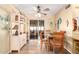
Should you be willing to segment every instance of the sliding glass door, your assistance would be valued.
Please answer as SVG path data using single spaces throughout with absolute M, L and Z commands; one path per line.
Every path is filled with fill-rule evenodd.
M 38 34 L 42 31 L 44 34 L 44 20 L 30 20 L 30 39 L 39 39 L 37 38 L 41 36 Z M 43 36 L 44 38 L 44 35 Z

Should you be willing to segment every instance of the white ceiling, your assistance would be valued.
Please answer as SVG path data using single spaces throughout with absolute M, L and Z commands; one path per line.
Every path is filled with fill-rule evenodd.
M 51 10 L 47 12 L 44 13 L 47 13 L 48 15 L 52 15 L 52 16 L 54 15 L 57 13 L 64 7 L 66 6 L 66 4 L 40 4 L 40 6 L 42 10 L 46 8 L 49 8 Z M 16 8 L 20 9 L 22 12 L 25 13 L 26 15 L 34 16 L 36 12 L 34 11 L 34 7 L 38 6 L 38 4 L 16 4 L 15 6 L 16 6 Z M 44 12 L 44 11 L 43 12 Z

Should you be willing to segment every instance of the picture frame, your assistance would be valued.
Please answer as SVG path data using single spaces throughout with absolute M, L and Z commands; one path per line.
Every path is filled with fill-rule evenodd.
M 67 28 L 69 26 L 69 22 L 67 18 Z
M 62 19 L 60 18 L 58 18 L 57 24 L 57 28 L 58 30 L 61 23 L 62 23 Z
M 9 16 L 7 15 L 0 15 L 0 28 L 4 30 L 9 30 Z
M 75 31 L 77 30 L 77 20 L 74 18 L 72 19 L 73 23 L 73 28 L 74 26 L 73 31 Z

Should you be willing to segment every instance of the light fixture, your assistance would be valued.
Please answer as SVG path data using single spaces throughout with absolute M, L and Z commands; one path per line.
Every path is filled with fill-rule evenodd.
M 34 16 L 39 17 L 41 17 L 41 15 L 42 14 L 38 13 Z
M 42 14 L 38 13 L 38 17 L 41 17 L 41 15 Z
M 34 11 L 37 11 L 37 8 L 35 7 L 33 7 Z

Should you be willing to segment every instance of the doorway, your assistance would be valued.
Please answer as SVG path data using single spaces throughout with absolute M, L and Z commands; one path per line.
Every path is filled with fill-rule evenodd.
M 43 34 L 43 39 L 44 37 L 44 20 L 30 20 L 30 40 L 35 40 L 39 39 L 40 35 L 39 35 L 42 30 Z

